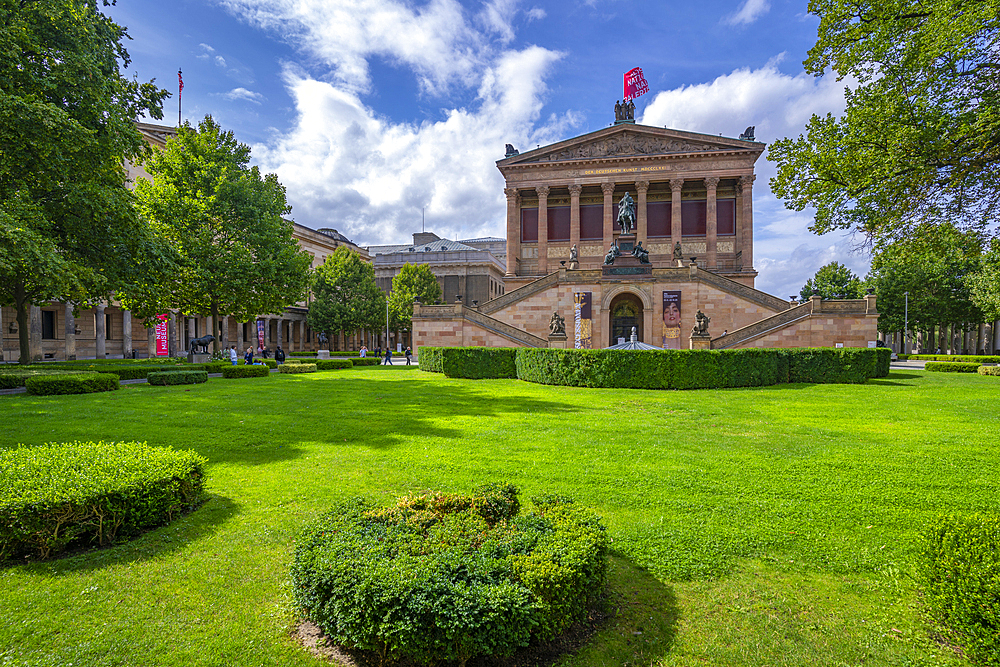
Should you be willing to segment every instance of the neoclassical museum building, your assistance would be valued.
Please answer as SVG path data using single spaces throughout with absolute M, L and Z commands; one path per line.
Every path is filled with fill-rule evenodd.
M 633 120 L 618 120 L 613 126 L 520 154 L 508 144 L 506 157 L 496 163 L 505 180 L 507 249 L 504 294 L 474 307 L 454 295 L 445 295 L 451 306 L 415 305 L 413 338 L 416 345 L 467 345 L 604 348 L 628 338 L 634 326 L 640 342 L 667 349 L 826 346 L 868 347 L 877 341 L 875 297 L 840 301 L 813 299 L 800 304 L 754 289 L 753 219 L 754 165 L 766 146 L 753 139 L 752 127 L 738 139 L 635 124 Z M 691 338 L 698 311 L 709 317 L 707 335 Z M 621 205 L 634 212 L 633 229 L 623 230 L 618 223 Z

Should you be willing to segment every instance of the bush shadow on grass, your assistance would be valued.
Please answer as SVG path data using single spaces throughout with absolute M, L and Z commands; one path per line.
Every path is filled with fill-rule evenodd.
M 9 561 L 0 564 L 2 568 L 16 567 L 30 573 L 42 575 L 87 572 L 117 565 L 143 561 L 177 551 L 195 541 L 214 534 L 230 519 L 240 511 L 239 506 L 226 496 L 211 495 L 203 504 L 193 511 L 176 519 L 165 525 L 154 528 L 130 540 L 103 547 L 86 549 L 82 548 L 73 550 L 49 560 L 25 562 Z

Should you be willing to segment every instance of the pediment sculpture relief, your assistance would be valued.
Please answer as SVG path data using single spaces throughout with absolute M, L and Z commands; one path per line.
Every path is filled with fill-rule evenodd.
M 540 162 L 557 161 L 603 157 L 681 153 L 723 150 L 727 147 L 703 143 L 697 143 L 671 138 L 646 136 L 635 133 L 627 132 L 620 135 L 612 136 L 596 142 L 588 143 L 541 156 L 533 161 Z

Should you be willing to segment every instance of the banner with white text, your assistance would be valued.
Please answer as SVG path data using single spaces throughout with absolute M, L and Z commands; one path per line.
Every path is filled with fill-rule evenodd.
M 168 314 L 161 314 L 156 316 L 157 321 L 155 325 L 156 345 L 155 356 L 169 356 L 168 333 Z
M 574 320 L 575 324 L 574 343 L 575 349 L 592 349 L 592 292 L 576 292 L 574 295 Z

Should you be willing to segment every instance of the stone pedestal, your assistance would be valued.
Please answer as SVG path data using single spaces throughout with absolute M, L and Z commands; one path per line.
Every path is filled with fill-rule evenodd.
M 200 364 L 206 363 L 210 361 L 211 354 L 193 353 L 188 353 L 187 358 L 189 363 Z
M 564 349 L 567 347 L 568 337 L 564 332 L 559 334 L 552 334 L 548 336 L 549 348 Z
M 711 349 L 711 336 L 708 334 L 692 334 L 690 338 L 690 349 L 694 350 L 701 349 Z
M 651 275 L 652 271 L 652 264 L 642 264 L 638 258 L 631 254 L 636 244 L 636 236 L 632 234 L 618 236 L 617 243 L 620 253 L 612 265 L 602 265 L 602 276 L 622 276 Z
M 329 350 L 318 350 L 317 353 L 317 358 L 320 359 L 331 359 Z

